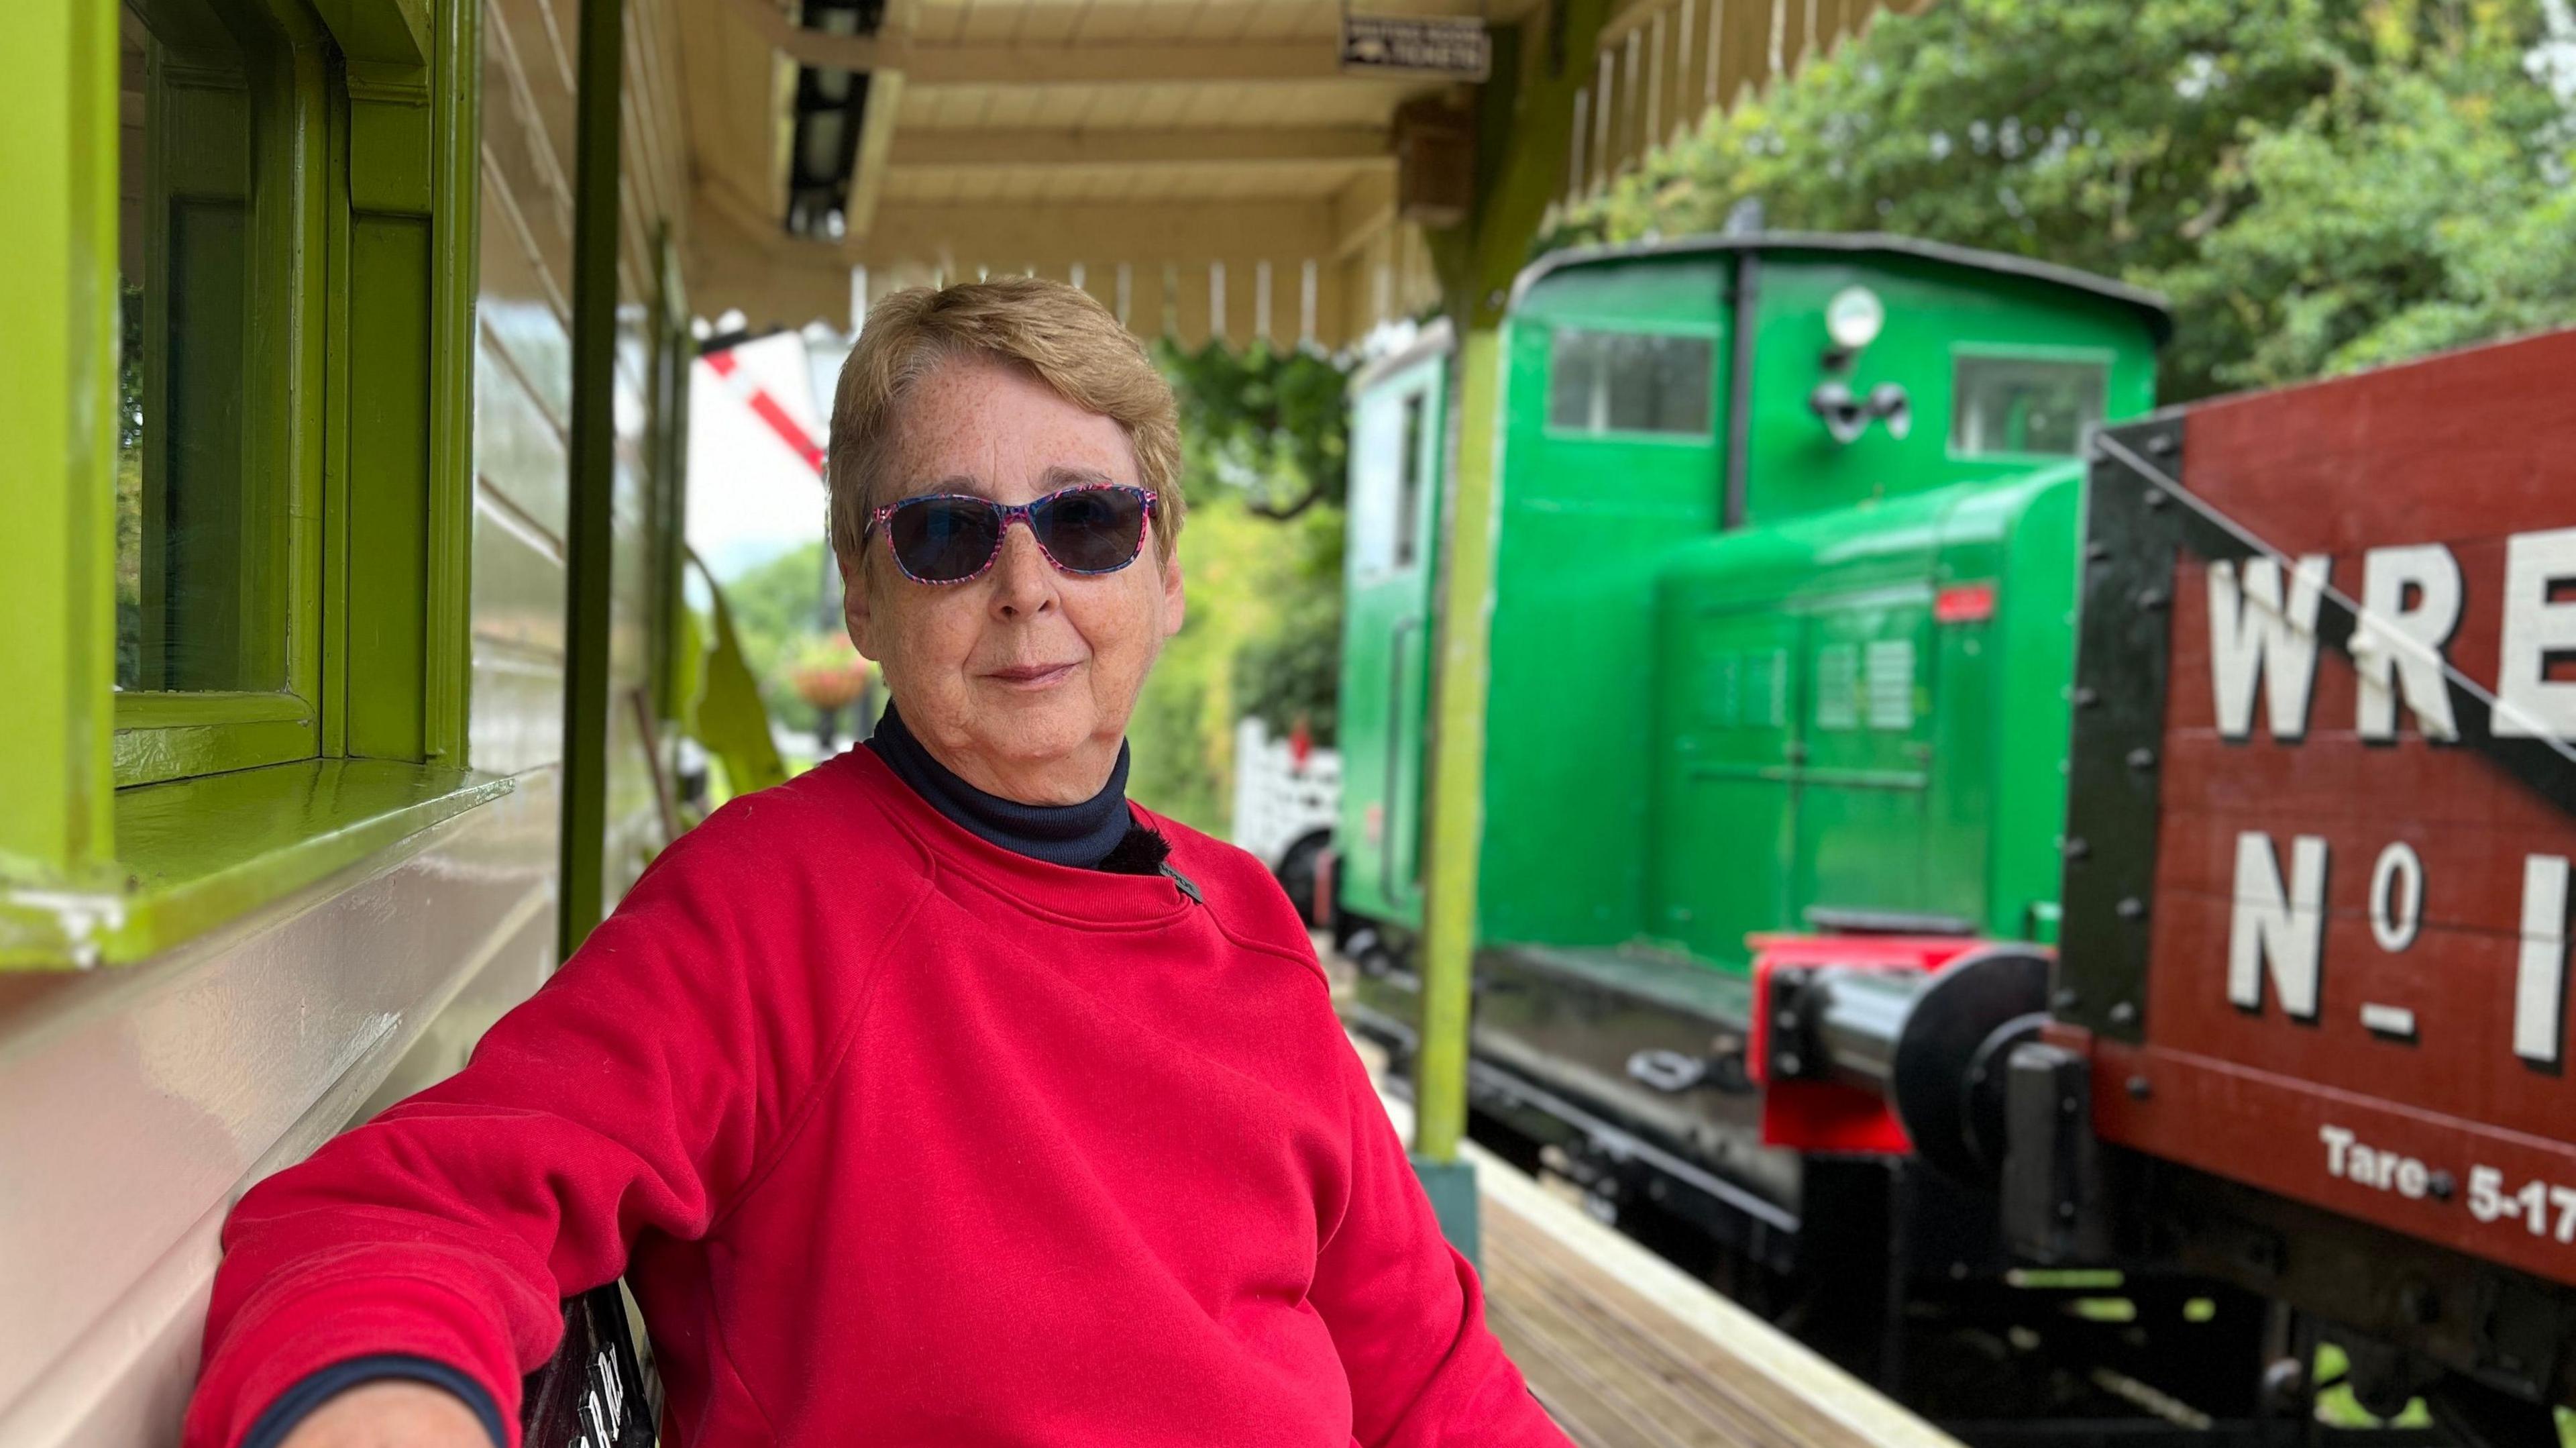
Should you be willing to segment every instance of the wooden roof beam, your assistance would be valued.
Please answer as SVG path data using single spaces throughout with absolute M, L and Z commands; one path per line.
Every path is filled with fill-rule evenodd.
M 1218 164 L 1233 167 L 1285 164 L 1392 162 L 1388 133 L 1377 127 L 1342 128 L 1145 130 L 909 130 L 895 140 L 887 159 L 892 167 L 906 169 L 953 169 L 1058 166 L 1156 167 Z
M 837 35 L 798 26 L 771 0 L 726 0 L 727 8 L 763 40 L 799 65 L 830 69 L 903 72 L 910 84 L 925 86 L 1011 86 L 1065 84 L 1153 84 L 1310 82 L 1340 78 L 1337 42 L 1327 39 L 1235 43 L 1183 42 L 1082 45 L 931 45 L 916 43 L 906 28 L 889 24 L 874 36 Z
M 1335 242 L 1331 255 L 1337 259 L 1351 258 L 1382 233 L 1397 225 L 1398 214 L 1394 175 L 1391 171 L 1380 174 L 1365 174 L 1351 181 L 1333 200 Z
M 873 222 L 908 77 L 898 63 L 878 66 L 871 74 L 844 218 L 849 233 L 863 235 Z M 907 45 L 917 20 L 918 0 L 886 0 L 878 34 L 899 49 Z
M 1237 43 L 1150 43 L 1058 46 L 958 45 L 913 45 L 905 63 L 913 84 L 923 86 L 980 86 L 1311 83 L 1343 78 L 1334 40 L 1304 40 Z
M 1157 267 L 1167 262 L 1191 264 L 1226 256 L 1269 258 L 1282 265 L 1310 258 L 1331 259 L 1337 239 L 1333 209 L 1326 201 L 1175 202 L 1171 203 L 957 204 L 908 204 L 881 209 L 875 229 L 852 248 L 852 260 L 871 266 L 1013 270 L 1031 266 L 1050 271 L 1077 262 L 1093 268 L 1121 263 Z

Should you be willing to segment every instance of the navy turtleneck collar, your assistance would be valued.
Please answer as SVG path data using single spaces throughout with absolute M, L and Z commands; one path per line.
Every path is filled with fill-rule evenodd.
M 1127 836 L 1133 823 L 1124 794 L 1130 758 L 1124 741 L 1105 787 L 1088 801 L 1062 806 L 1031 805 L 999 797 L 976 788 L 939 761 L 907 730 L 890 698 L 866 745 L 906 784 L 949 819 L 992 844 L 1049 863 L 1078 868 L 1099 868 Z

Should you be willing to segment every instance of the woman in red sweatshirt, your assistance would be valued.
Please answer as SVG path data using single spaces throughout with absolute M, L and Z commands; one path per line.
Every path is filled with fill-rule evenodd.
M 1090 297 L 1062 285 L 1017 278 L 895 295 L 873 312 L 839 383 L 831 447 L 832 521 L 854 641 L 882 667 L 894 699 L 876 739 L 785 786 L 738 799 L 670 847 L 556 977 L 488 1033 L 466 1068 L 253 1189 L 230 1217 L 185 1441 L 192 1448 L 516 1448 L 519 1381 L 554 1349 L 561 1299 L 625 1274 L 645 1311 L 668 1396 L 662 1441 L 676 1445 L 1563 1445 L 1490 1333 L 1474 1272 L 1448 1246 L 1338 1022 L 1300 920 L 1255 859 L 1125 801 L 1125 726 L 1148 668 L 1183 618 L 1173 398 L 1139 345 Z

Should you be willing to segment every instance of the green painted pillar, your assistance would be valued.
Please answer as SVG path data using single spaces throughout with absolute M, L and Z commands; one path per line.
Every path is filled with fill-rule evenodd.
M 1477 195 L 1466 223 L 1427 236 L 1458 342 L 1448 505 L 1438 591 L 1440 627 L 1432 712 L 1434 730 L 1424 932 L 1421 950 L 1423 1016 L 1416 1070 L 1415 1165 L 1452 1242 L 1473 1260 L 1478 1239 L 1472 1171 L 1457 1158 L 1467 1119 L 1466 1078 L 1482 828 L 1484 745 L 1505 370 L 1503 324 L 1511 285 L 1568 171 L 1575 95 L 1588 76 L 1610 0 L 1549 0 L 1527 23 L 1495 30 L 1493 74 L 1476 99 Z
M 1502 348 L 1499 328 L 1490 324 L 1460 329 L 1456 358 L 1456 437 L 1440 583 L 1440 631 L 1432 715 L 1436 751 L 1430 774 L 1432 799 L 1422 967 L 1423 1020 L 1416 1084 L 1416 1153 L 1433 1162 L 1453 1161 L 1465 1129 L 1467 1042 L 1482 819 L 1484 719 L 1489 671 Z
M 573 387 L 567 544 L 567 650 L 558 922 L 560 956 L 568 959 L 603 914 L 608 777 L 615 466 L 614 388 L 621 169 L 620 140 L 624 0 L 585 0 L 580 8 L 573 306 Z
M 1484 708 L 1487 694 L 1498 445 L 1500 334 L 1491 326 L 1462 332 L 1456 358 L 1457 431 L 1440 587 L 1441 630 L 1431 710 L 1437 747 L 1430 771 L 1432 803 L 1421 971 L 1423 1017 L 1415 1073 L 1415 1135 L 1412 1161 L 1449 1242 L 1481 1270 L 1478 1201 L 1473 1165 L 1458 1158 L 1467 1118 L 1466 1076 L 1481 823 Z
M 0 5 L 0 54 L 10 58 L 11 82 L 0 90 L 0 182 L 10 201 L 0 212 L 0 315 L 8 331 L 0 365 L 0 500 L 9 524 L 0 534 L 0 681 L 11 703 L 0 715 L 0 890 L 104 885 L 111 847 L 117 336 L 117 10 L 95 0 L 8 0 Z

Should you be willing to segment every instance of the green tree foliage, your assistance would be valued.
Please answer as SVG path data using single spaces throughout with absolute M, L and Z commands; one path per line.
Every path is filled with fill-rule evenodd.
M 1317 745 L 1330 747 L 1336 739 L 1342 609 L 1339 573 L 1329 579 L 1300 579 L 1295 592 L 1282 598 L 1273 628 L 1249 640 L 1234 661 L 1234 694 L 1238 715 L 1260 719 L 1273 736 L 1284 736 L 1302 722 Z
M 2287 125 L 2254 137 L 2245 149 L 2245 172 L 2260 202 L 2210 236 L 2200 264 L 2174 277 L 2177 294 L 2209 307 L 2248 295 L 2277 299 L 2269 323 L 2242 362 L 2221 369 L 2228 381 L 2275 384 L 2576 321 L 2576 202 L 2571 202 L 2567 165 L 2576 125 L 2539 70 L 2541 6 L 2491 3 L 2453 8 L 2372 6 L 2367 65 L 2338 73 L 2336 85 Z
M 139 285 L 127 279 L 120 288 L 119 396 L 117 418 L 115 625 L 116 639 L 115 679 L 119 688 L 134 686 L 140 679 L 143 470 L 143 335 L 145 300 Z
M 2551 84 L 2550 44 L 2571 45 L 2565 0 L 1942 0 L 1913 16 L 1883 16 L 1865 36 L 1723 117 L 1569 217 L 1542 245 L 1716 229 L 1740 202 L 1758 197 L 1771 228 L 1893 232 L 2043 258 L 2164 290 L 2175 303 L 2179 331 L 2162 369 L 2169 400 L 2293 379 L 2576 319 L 2576 261 L 2569 248 L 2567 91 Z
M 1193 351 L 1165 344 L 1158 354 L 1181 404 L 1184 490 L 1190 506 L 1181 548 L 1187 604 L 1186 622 L 1149 679 L 1131 725 L 1131 793 L 1150 806 L 1202 829 L 1223 832 L 1231 803 L 1233 722 L 1249 712 L 1282 730 L 1302 714 L 1320 742 L 1329 743 L 1338 681 L 1346 456 L 1345 367 L 1310 352 L 1274 353 L 1259 345 L 1239 355 L 1215 345 Z
M 760 693 L 772 719 L 797 732 L 812 732 L 819 722 L 814 709 L 799 697 L 789 681 L 792 669 L 821 643 L 839 635 L 836 592 L 829 608 L 824 601 L 824 542 L 818 539 L 743 572 L 724 587 L 730 614 L 746 662 L 759 685 Z M 841 724 L 845 735 L 852 725 L 846 718 Z
M 1299 349 L 1279 352 L 1260 342 L 1239 353 L 1213 339 L 1195 351 L 1167 341 L 1158 346 L 1158 358 L 1179 399 L 1192 483 L 1217 482 L 1237 490 L 1246 508 L 1258 515 L 1284 520 L 1317 505 L 1341 506 L 1346 496 L 1347 445 L 1344 409 L 1347 369 L 1322 353 Z
M 1130 792 L 1144 803 L 1202 829 L 1222 834 L 1230 816 L 1234 722 L 1247 713 L 1306 711 L 1324 743 L 1339 669 L 1341 509 L 1314 506 L 1285 522 L 1265 516 L 1223 482 L 1196 476 L 1188 480 L 1192 501 L 1180 548 L 1186 597 L 1185 624 L 1150 675 L 1129 731 L 1132 749 Z M 1301 650 L 1331 661 L 1291 679 L 1263 664 L 1265 657 Z M 1282 702 L 1282 689 L 1296 689 L 1295 702 Z

